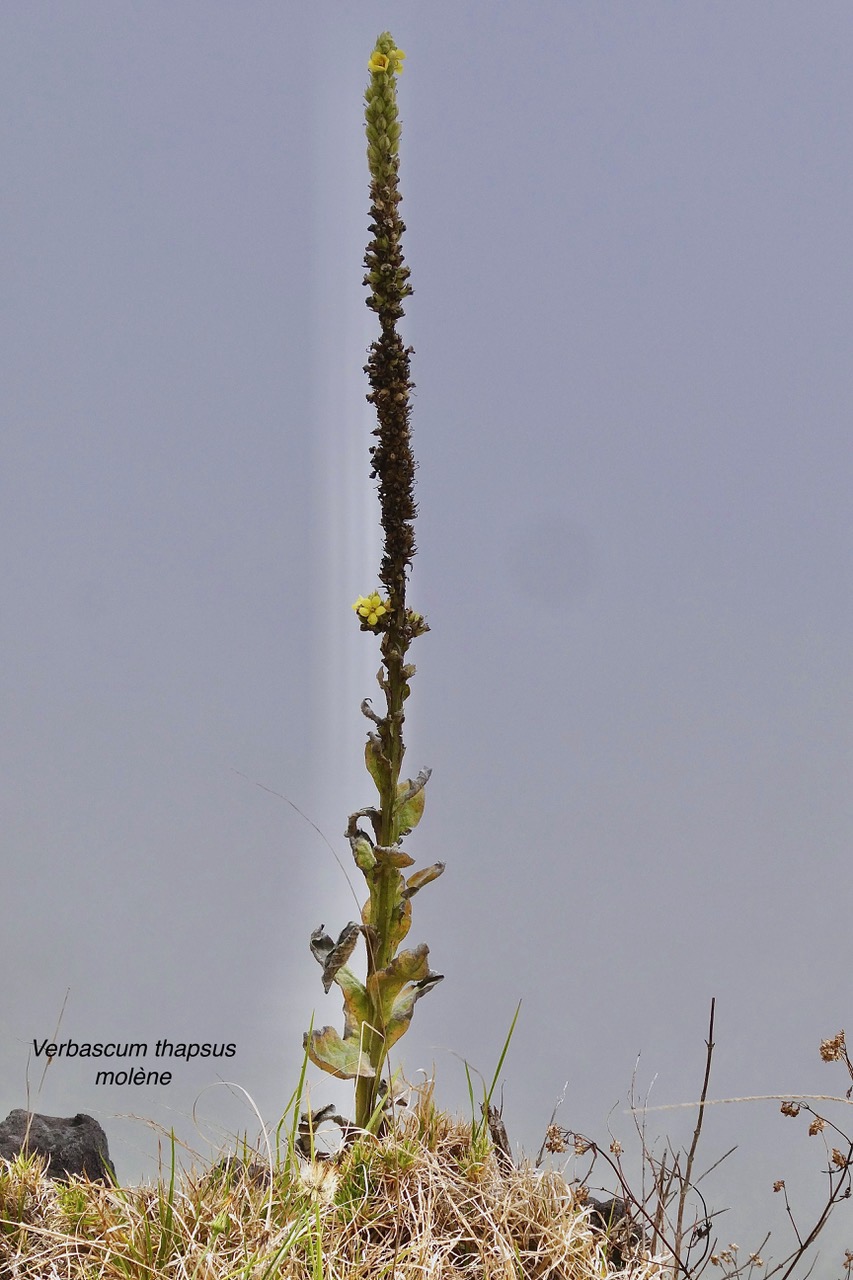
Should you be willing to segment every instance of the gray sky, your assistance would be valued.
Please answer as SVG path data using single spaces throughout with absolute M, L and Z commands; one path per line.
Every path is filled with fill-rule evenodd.
M 398 1055 L 410 1076 L 435 1062 L 442 1103 L 466 1106 L 463 1058 L 491 1078 L 518 999 L 524 1004 L 504 1073 L 509 1136 L 533 1154 L 565 1081 L 561 1123 L 599 1138 L 631 1135 L 623 1110 L 638 1053 L 637 1089 L 660 1105 L 698 1096 L 710 997 L 718 1002 L 714 1096 L 840 1091 L 844 1075 L 819 1061 L 818 1042 L 850 1022 L 851 648 L 851 184 L 853 11 L 846 3 L 535 3 L 127 3 L 7 6 L 0 19 L 3 179 L 2 667 L 3 971 L 0 1112 L 25 1104 L 28 1048 L 52 1032 L 69 987 L 60 1038 L 236 1042 L 229 1064 L 177 1064 L 169 1089 L 97 1089 L 89 1062 L 29 1069 L 31 1101 L 49 1114 L 90 1111 L 106 1124 L 120 1177 L 153 1176 L 158 1140 L 128 1112 L 175 1129 L 205 1156 L 222 1131 L 259 1127 L 244 1103 L 220 1087 L 193 1103 L 218 1072 L 246 1088 L 273 1127 L 296 1082 L 305 1027 L 341 1021 L 339 998 L 324 997 L 307 936 L 320 921 L 336 932 L 356 910 L 330 849 L 277 791 L 320 827 L 350 871 L 345 817 L 371 799 L 358 702 L 374 694 L 378 649 L 354 624 L 350 602 L 374 587 L 378 553 L 362 364 L 374 329 L 361 284 L 368 209 L 361 101 L 374 37 L 387 26 L 408 56 L 400 87 L 407 256 L 415 290 L 405 325 L 414 355 L 419 548 L 409 597 L 433 626 L 416 650 L 407 763 L 433 766 L 425 817 L 409 847 L 419 864 L 446 860 L 446 876 L 416 899 L 412 941 L 426 940 L 445 982 L 421 1005 Z M 774 1177 L 802 1196 L 820 1185 L 821 1149 L 771 1104 L 718 1108 L 709 1116 L 706 1161 L 741 1143 L 706 1192 L 714 1204 L 740 1203 L 721 1234 L 755 1245 L 764 1226 L 785 1230 Z M 655 1115 L 649 1125 L 682 1139 L 694 1113 Z M 314 1072 L 313 1099 L 349 1098 Z

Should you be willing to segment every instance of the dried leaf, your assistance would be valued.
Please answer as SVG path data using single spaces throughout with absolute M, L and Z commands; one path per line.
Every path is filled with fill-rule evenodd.
M 420 889 L 440 876 L 445 871 L 445 863 L 439 862 L 416 873 L 409 877 L 404 895 L 407 899 L 413 897 Z
M 375 845 L 374 849 L 377 859 L 377 863 L 385 867 L 405 868 L 414 865 L 414 859 L 404 852 L 397 846 L 387 846 Z
M 312 954 L 323 967 L 323 984 L 325 992 L 328 993 L 339 969 L 346 964 L 356 945 L 361 929 L 359 924 L 351 921 L 343 929 L 336 943 L 326 934 L 322 925 L 311 934 L 310 945 Z

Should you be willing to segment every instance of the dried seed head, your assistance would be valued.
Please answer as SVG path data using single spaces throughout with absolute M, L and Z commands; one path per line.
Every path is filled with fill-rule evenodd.
M 545 1149 L 552 1154 L 557 1154 L 564 1153 L 567 1149 L 567 1136 L 564 1131 L 556 1124 L 550 1124 L 546 1130 L 545 1145 Z
M 820 1054 L 822 1059 L 827 1062 L 841 1060 L 846 1054 L 845 1033 L 842 1029 L 833 1038 L 822 1041 L 820 1048 Z
M 321 1161 L 316 1159 L 309 1162 L 300 1169 L 299 1176 L 301 1183 L 312 1198 L 319 1202 L 331 1203 L 334 1199 L 338 1183 L 338 1174 L 333 1164 L 329 1161 Z

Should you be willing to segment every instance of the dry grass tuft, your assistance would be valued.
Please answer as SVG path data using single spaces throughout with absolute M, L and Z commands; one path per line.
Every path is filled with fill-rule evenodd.
M 130 1188 L 108 1188 L 81 1180 L 65 1184 L 49 1182 L 36 1158 L 0 1164 L 0 1278 L 7 1280 L 270 1280 L 365 1280 L 388 1276 L 401 1280 L 547 1280 L 605 1280 L 613 1275 L 645 1280 L 670 1274 L 661 1262 L 639 1254 L 621 1272 L 612 1266 L 606 1237 L 590 1224 L 589 1213 L 559 1173 L 502 1168 L 489 1144 L 463 1123 L 427 1107 L 407 1113 L 382 1140 L 361 1134 L 352 1146 L 326 1161 L 283 1160 L 270 1177 L 263 1159 L 179 1173 L 167 1181 Z

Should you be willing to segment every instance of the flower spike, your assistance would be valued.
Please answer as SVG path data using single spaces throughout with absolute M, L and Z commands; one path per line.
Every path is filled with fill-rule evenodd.
M 405 876 L 414 861 L 402 846 L 421 820 L 430 770 L 422 769 L 413 780 L 402 775 L 404 710 L 415 668 L 406 658 L 411 641 L 430 630 L 423 616 L 406 605 L 407 576 L 416 550 L 412 525 L 417 513 L 414 492 L 415 461 L 411 446 L 409 357 L 413 349 L 404 345 L 396 327 L 411 291 L 402 251 L 403 222 L 397 209 L 401 201 L 398 182 L 400 129 L 396 96 L 396 77 L 402 70 L 404 55 L 387 31 L 380 35 L 368 62 L 370 79 L 364 96 L 371 204 L 370 240 L 365 257 L 367 305 L 378 317 L 380 333 L 369 349 L 367 400 L 376 408 L 371 478 L 377 479 L 384 547 L 378 577 L 383 589 L 358 598 L 352 606 L 362 630 L 381 635 L 381 665 L 377 678 L 386 702 L 385 715 L 379 715 L 365 698 L 360 707 L 370 722 L 364 762 L 378 793 L 378 802 L 351 815 L 345 834 L 369 892 L 358 922 L 349 922 L 336 941 L 320 927 L 311 937 L 311 950 L 323 967 L 324 989 L 336 983 L 344 998 L 344 1036 L 328 1026 L 308 1034 L 304 1043 L 311 1061 L 335 1077 L 356 1079 L 356 1124 L 364 1129 L 381 1106 L 382 1073 L 389 1049 L 408 1029 L 416 1002 L 442 979 L 430 969 L 427 945 L 400 951 L 411 924 L 413 897 L 445 871 L 443 861 Z M 367 973 L 363 982 L 347 964 L 361 937 L 367 950 Z

